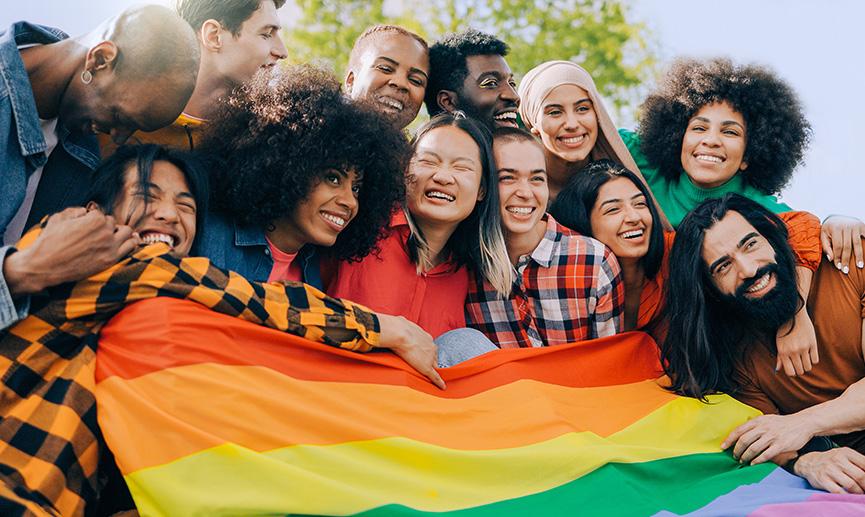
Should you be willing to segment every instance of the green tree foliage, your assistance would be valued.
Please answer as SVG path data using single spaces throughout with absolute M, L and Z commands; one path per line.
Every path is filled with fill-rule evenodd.
M 602 93 L 618 110 L 633 105 L 640 85 L 652 77 L 656 64 L 654 56 L 655 44 L 645 24 L 633 21 L 624 0 L 374 0 L 368 1 L 346 0 L 296 0 L 294 8 L 299 17 L 286 30 L 286 40 L 291 62 L 314 61 L 331 66 L 339 76 L 344 72 L 350 50 L 356 37 L 368 26 L 378 23 L 388 23 L 401 25 L 425 37 L 431 43 L 443 34 L 462 30 L 470 26 L 495 34 L 510 45 L 511 51 L 508 60 L 518 79 L 536 64 L 553 59 L 569 59 L 585 67 L 592 75 Z

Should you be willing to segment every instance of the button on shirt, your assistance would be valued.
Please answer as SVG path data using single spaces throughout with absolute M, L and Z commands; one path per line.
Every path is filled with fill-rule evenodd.
M 477 277 L 471 283 L 466 305 L 466 316 L 468 325 L 484 333 L 491 341 L 501 348 L 550 346 L 613 335 L 623 329 L 624 301 L 624 288 L 619 265 L 614 256 L 601 242 L 575 233 L 557 223 L 552 216 L 546 215 L 547 229 L 541 241 L 531 254 L 520 257 L 516 266 L 517 276 L 508 299 L 501 298 L 490 284 Z

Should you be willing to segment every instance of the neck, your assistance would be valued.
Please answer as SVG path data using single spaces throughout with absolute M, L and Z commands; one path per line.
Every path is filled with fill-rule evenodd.
M 439 223 L 417 220 L 416 225 L 422 233 L 427 244 L 431 264 L 433 267 L 439 265 L 447 259 L 444 252 L 447 243 L 457 228 L 457 224 L 445 223 Z
M 620 258 L 619 263 L 622 269 L 623 279 L 626 291 L 630 291 L 632 288 L 641 290 L 645 282 L 645 274 L 640 259 L 634 258 Z
M 550 203 L 555 200 L 556 196 L 566 185 L 568 181 L 574 173 L 582 169 L 589 161 L 588 157 L 584 160 L 577 162 L 567 162 L 557 155 L 545 150 L 548 184 L 550 192 Z
M 191 97 L 183 112 L 196 118 L 207 119 L 212 115 L 220 100 L 229 95 L 236 85 L 219 74 L 211 61 L 202 59 L 197 81 Z
M 291 254 L 296 253 L 308 242 L 301 238 L 291 222 L 286 219 L 279 219 L 271 224 L 273 230 L 267 229 L 266 236 L 273 245 L 282 252 Z
M 509 259 L 512 265 L 516 265 L 520 257 L 530 254 L 535 250 L 542 240 L 546 231 L 546 222 L 542 219 L 529 231 L 521 233 L 516 233 L 505 231 L 505 241 Z
M 22 50 L 20 54 L 29 78 L 34 98 L 40 118 L 45 119 L 52 119 L 58 116 L 62 99 L 72 81 L 76 80 L 78 74 L 82 71 L 87 49 L 75 39 L 67 39 L 56 43 L 32 47 Z

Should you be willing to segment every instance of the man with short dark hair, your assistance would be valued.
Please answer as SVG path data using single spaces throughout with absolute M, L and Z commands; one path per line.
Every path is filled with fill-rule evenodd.
M 136 143 L 156 143 L 188 150 L 193 149 L 202 127 L 220 100 L 238 86 L 248 81 L 259 71 L 272 69 L 279 61 L 288 55 L 280 35 L 281 26 L 277 10 L 284 5 L 285 0 L 178 0 L 176 8 L 178 13 L 192 28 L 196 35 L 201 57 L 195 89 L 184 110 L 171 125 L 150 133 L 136 133 L 131 140 Z M 111 154 L 117 147 L 105 139 L 100 139 L 104 156 Z
M 776 374 L 775 333 L 800 309 L 803 302 L 797 293 L 797 277 L 785 226 L 779 218 L 755 202 L 734 194 L 700 204 L 679 226 L 670 257 L 670 280 L 666 299 L 671 324 L 661 351 L 674 391 L 700 399 L 713 392 L 724 391 L 766 413 L 736 428 L 721 446 L 733 446 L 733 455 L 744 462 L 758 463 L 771 460 L 781 463 L 799 454 L 793 469 L 817 488 L 858 493 L 865 491 L 865 364 L 862 351 L 865 346 L 865 272 L 851 266 L 849 275 L 840 274 L 831 262 L 824 260 L 813 277 L 807 307 L 814 324 L 821 361 L 807 374 L 795 377 Z M 843 448 L 811 452 L 814 437 L 829 437 Z
M 425 104 L 431 117 L 443 111 L 451 112 L 460 110 L 492 127 L 499 126 L 517 127 L 517 112 L 519 100 L 512 72 L 505 59 L 509 49 L 505 43 L 491 35 L 472 29 L 460 33 L 447 35 L 430 47 L 430 80 L 426 91 Z
M 193 32 L 176 14 L 161 6 L 146 6 L 125 11 L 84 36 L 69 38 L 60 30 L 19 22 L 0 33 L 0 146 L 0 232 L 3 241 L 0 256 L 0 330 L 27 315 L 30 295 L 53 285 L 83 278 L 115 263 L 137 244 L 130 228 L 88 216 L 72 217 L 52 222 L 29 251 L 16 253 L 12 247 L 25 230 L 46 215 L 83 202 L 91 181 L 91 174 L 99 161 L 99 148 L 93 133 L 104 133 L 120 144 L 136 129 L 153 130 L 174 121 L 188 100 L 194 88 L 199 60 Z
M 344 85 L 345 91 L 352 99 L 364 99 L 370 101 L 395 122 L 400 129 L 405 128 L 416 118 L 425 94 L 429 72 L 429 62 L 428 47 L 426 41 L 416 34 L 398 26 L 392 25 L 376 25 L 367 29 L 358 37 L 351 51 Z

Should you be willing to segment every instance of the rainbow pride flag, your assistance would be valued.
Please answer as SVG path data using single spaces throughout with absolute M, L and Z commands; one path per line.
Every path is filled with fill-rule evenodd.
M 498 351 L 441 372 L 449 389 L 440 391 L 389 353 L 358 354 L 321 345 L 215 313 L 190 302 L 159 298 L 134 304 L 103 330 L 97 365 L 97 397 L 100 424 L 142 515 L 279 515 L 283 514 L 500 516 L 505 515 L 865 515 L 865 496 L 825 494 L 773 465 L 742 467 L 718 446 L 731 429 L 759 413 L 726 396 L 712 397 L 710 405 L 673 395 L 657 386 L 659 373 L 655 343 L 641 332 L 546 349 Z

